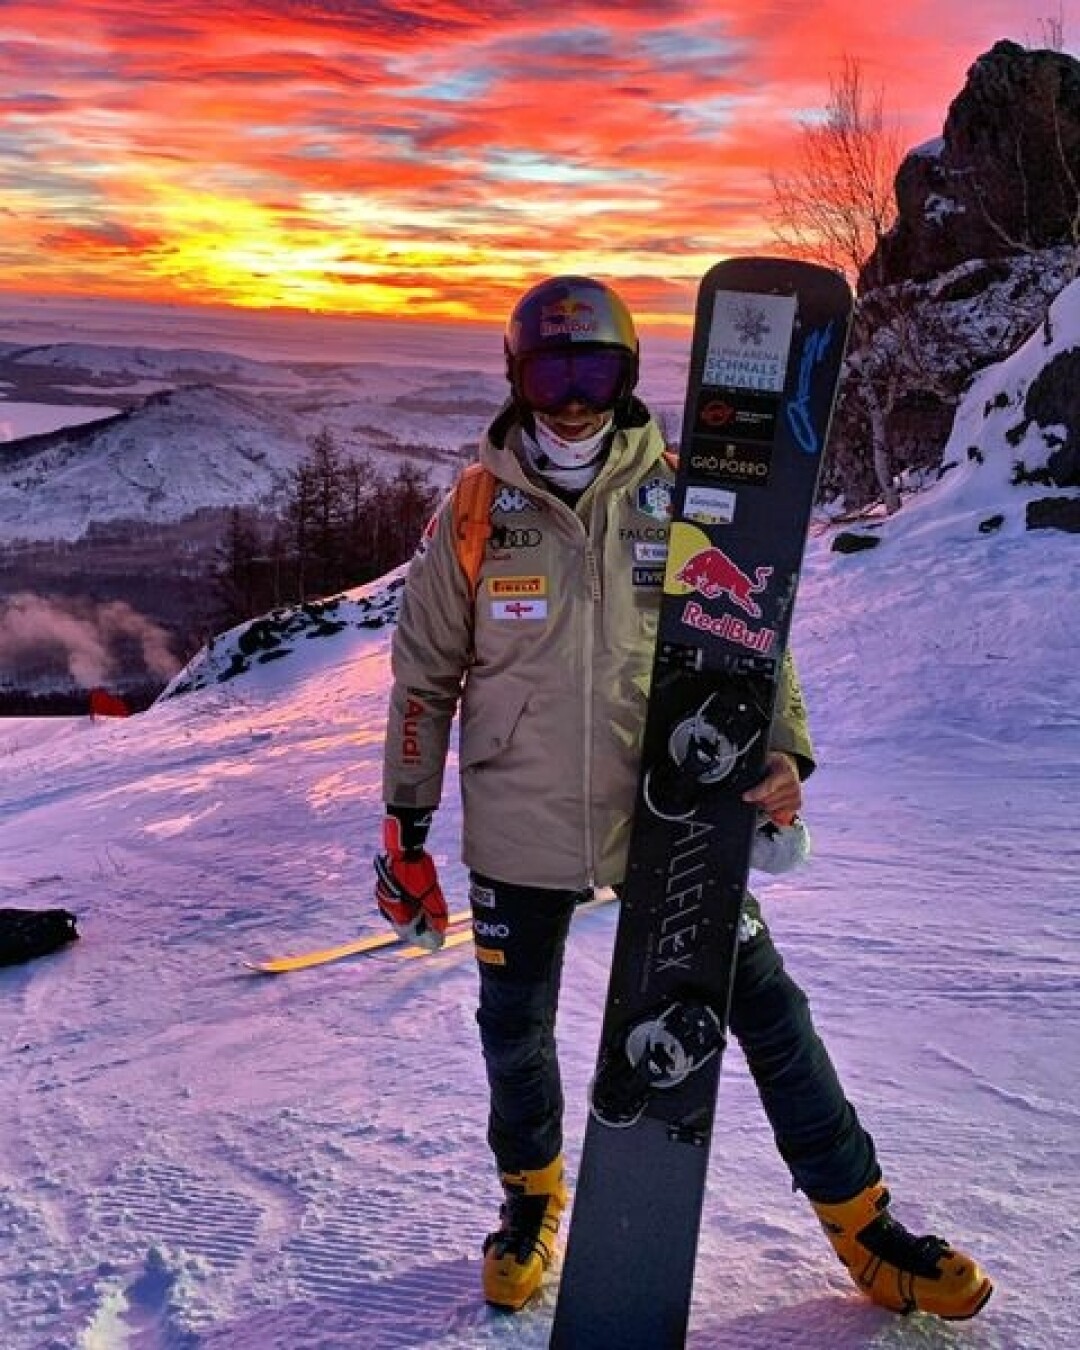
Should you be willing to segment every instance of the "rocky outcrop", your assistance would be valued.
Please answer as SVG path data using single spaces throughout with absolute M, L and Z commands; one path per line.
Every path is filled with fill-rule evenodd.
M 1000 41 L 970 67 L 965 86 L 950 107 L 941 138 L 913 151 L 903 162 L 896 181 L 898 221 L 864 271 L 864 286 L 931 279 L 973 258 L 992 259 L 1078 242 L 1078 193 L 1080 189 L 1080 62 L 1063 52 L 1028 50 L 1011 41 Z
M 842 498 L 850 509 L 859 509 L 883 495 L 872 460 L 873 433 L 867 395 L 881 400 L 888 465 L 895 478 L 916 481 L 938 469 L 961 395 L 975 372 L 1004 359 L 1044 322 L 1050 302 L 1067 284 L 1076 261 L 1073 248 L 1059 248 L 992 260 L 972 260 L 928 281 L 896 284 L 861 294 L 849 349 L 846 376 L 840 392 L 820 494 L 826 500 Z M 1080 394 L 1071 379 L 1077 370 L 1071 358 L 1061 358 L 1034 391 L 1025 418 L 1043 425 L 1063 424 L 1069 431 L 1061 452 L 1061 484 L 1070 482 L 1071 446 L 1080 446 Z
M 1045 366 L 1028 391 L 1025 402 L 1025 416 L 1042 427 L 1057 427 L 1062 443 L 1047 459 L 1047 472 L 1052 484 L 1059 487 L 1080 487 L 1080 348 L 1074 348 L 1061 353 Z
M 1051 302 L 1080 269 L 1080 61 L 1058 51 L 1033 51 L 1003 40 L 971 65 L 964 88 L 951 105 L 940 138 L 909 153 L 896 178 L 898 220 L 865 266 L 859 281 L 860 301 L 821 491 L 824 499 L 841 498 L 855 510 L 882 497 L 881 460 L 893 481 L 937 470 L 961 393 L 976 372 L 1007 357 L 1043 322 Z M 1034 390 L 1028 419 L 1065 428 L 1061 450 L 1050 468 L 1057 486 L 1075 484 L 1080 447 L 1080 371 L 1069 357 Z
M 1058 497 L 1034 500 L 1028 504 L 1026 514 L 1026 525 L 1029 530 L 1040 529 L 1051 529 L 1080 534 L 1080 497 Z

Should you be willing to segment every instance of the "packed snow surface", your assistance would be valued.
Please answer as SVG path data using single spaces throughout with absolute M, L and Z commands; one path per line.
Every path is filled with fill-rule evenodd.
M 517 1318 L 487 1310 L 479 1294 L 480 1242 L 497 1217 L 498 1188 L 485 1143 L 485 1088 L 473 1016 L 476 979 L 468 944 L 415 960 L 388 952 L 276 978 L 251 974 L 242 959 L 332 944 L 380 927 L 370 893 L 380 816 L 379 771 L 390 628 L 341 625 L 319 637 L 296 635 L 285 654 L 121 720 L 0 721 L 0 904 L 76 911 L 82 939 L 61 953 L 0 972 L 0 1345 L 5 1350 L 458 1350 L 547 1345 L 557 1282 Z M 692 1350 L 865 1350 L 869 1347 L 1065 1350 L 1080 1344 L 1080 1043 L 1078 776 L 1080 735 L 1075 536 L 976 527 L 1008 478 L 988 455 L 984 480 L 947 476 L 910 517 L 883 523 L 879 548 L 847 557 L 830 551 L 830 531 L 812 538 L 793 634 L 821 762 L 806 791 L 815 852 L 804 871 L 758 886 L 768 920 L 879 1151 L 901 1220 L 951 1239 L 982 1261 L 998 1287 L 982 1316 L 964 1325 L 885 1313 L 856 1296 L 803 1198 L 792 1192 L 738 1049 L 728 1051 L 721 1086 L 688 1347 Z M 576 1169 L 616 913 L 612 905 L 578 916 L 571 936 L 560 1024 L 571 1180 Z M 454 909 L 465 900 L 454 773 L 431 841 Z M 966 528 L 957 514 L 962 493 L 974 494 Z

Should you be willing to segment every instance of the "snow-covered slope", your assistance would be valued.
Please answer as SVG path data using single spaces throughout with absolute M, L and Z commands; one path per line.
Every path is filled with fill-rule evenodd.
M 73 950 L 0 974 L 0 1091 L 9 1108 L 0 1125 L 0 1342 L 9 1350 L 199 1347 L 203 1350 L 544 1346 L 553 1298 L 514 1321 L 490 1314 L 478 1298 L 479 1244 L 498 1203 L 486 1150 L 470 959 L 465 949 L 418 961 L 370 958 L 267 982 L 242 972 L 240 957 L 333 942 L 375 928 L 368 858 L 376 843 L 387 632 L 350 626 L 125 722 L 0 723 L 2 903 L 73 908 L 84 936 Z M 1074 829 L 1080 688 L 1074 629 L 985 627 L 990 612 L 1017 613 L 1036 576 L 1047 612 L 1060 615 L 1072 601 L 1072 542 L 1023 535 L 917 552 L 912 566 L 871 571 L 875 558 L 840 558 L 815 541 L 795 636 L 823 760 L 808 800 L 817 854 L 804 874 L 763 887 L 765 907 L 793 970 L 807 986 L 846 1083 L 878 1141 L 903 1217 L 967 1242 L 998 1278 L 998 1293 L 977 1325 L 954 1330 L 889 1316 L 854 1298 L 805 1205 L 790 1193 L 738 1052 L 727 1059 L 691 1337 L 692 1350 L 968 1346 L 997 1350 L 1059 1350 L 1080 1338 L 1080 1311 L 1068 1274 L 1077 1239 L 1080 967 L 1074 907 L 1080 860 Z M 571 1162 L 579 1145 L 614 913 L 583 916 L 572 938 L 562 1019 Z M 460 806 L 451 786 L 433 843 L 455 905 L 465 893 L 456 842 Z
M 335 942 L 377 927 L 369 864 L 380 822 L 379 769 L 392 585 L 323 611 L 228 635 L 187 670 L 188 692 L 124 722 L 0 722 L 0 903 L 74 909 L 83 939 L 56 956 L 0 973 L 0 1344 L 7 1350 L 467 1350 L 546 1346 L 554 1292 L 517 1319 L 493 1315 L 478 1297 L 480 1241 L 496 1217 L 497 1187 L 484 1142 L 484 1085 L 472 1012 L 476 984 L 467 947 L 416 960 L 371 957 L 273 980 L 242 971 L 241 957 Z M 1080 1343 L 1075 1257 L 1080 1241 L 1080 948 L 1076 915 L 1080 665 L 1075 615 L 1076 537 L 977 527 L 988 512 L 1012 515 L 1015 491 L 985 457 L 986 478 L 948 476 L 907 515 L 884 523 L 880 548 L 848 557 L 831 552 L 829 531 L 812 540 L 793 636 L 822 762 L 807 791 L 816 852 L 805 871 L 761 886 L 764 907 L 791 969 L 805 986 L 848 1090 L 877 1141 L 900 1218 L 966 1245 L 996 1277 L 997 1293 L 977 1322 L 953 1327 L 880 1312 L 855 1296 L 805 1203 L 791 1192 L 737 1049 L 725 1061 L 689 1350 L 1062 1349 Z M 575 1172 L 615 916 L 611 908 L 579 917 L 571 937 L 561 1021 L 570 1168 Z M 466 889 L 457 849 L 460 809 L 452 773 L 432 844 L 455 907 Z
M 981 372 L 972 382 L 959 407 L 944 455 L 945 479 L 934 493 L 914 498 L 889 524 L 888 535 L 897 545 L 925 532 L 938 538 L 969 538 L 973 528 L 1017 534 L 1026 527 L 1026 508 L 1033 500 L 1057 497 L 1064 500 L 1080 498 L 1080 488 L 1059 490 L 1039 481 L 1051 460 L 1072 439 L 1073 450 L 1080 461 L 1080 421 L 1073 421 L 1080 404 L 1080 394 L 1072 390 L 1070 426 L 1046 420 L 1027 411 L 1033 385 L 1053 365 L 1080 356 L 1080 280 L 1075 280 L 1056 297 L 1045 322 L 1009 358 Z

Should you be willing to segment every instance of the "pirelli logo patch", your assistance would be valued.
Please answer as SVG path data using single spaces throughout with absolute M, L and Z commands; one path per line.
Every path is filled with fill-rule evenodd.
M 483 947 L 476 943 L 474 950 L 477 961 L 488 965 L 505 966 L 506 962 L 506 957 L 503 951 L 496 949 Z
M 514 598 L 535 598 L 547 595 L 547 578 L 543 576 L 508 576 L 506 577 L 493 577 L 488 579 L 489 593 L 493 598 L 503 599 Z

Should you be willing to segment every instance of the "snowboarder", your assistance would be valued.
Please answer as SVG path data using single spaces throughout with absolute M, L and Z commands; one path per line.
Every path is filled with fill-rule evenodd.
M 640 352 L 631 314 L 613 289 L 594 279 L 568 275 L 541 282 L 519 299 L 504 335 L 510 397 L 481 442 L 480 459 L 495 481 L 478 585 L 463 566 L 451 495 L 429 526 L 408 574 L 393 646 L 393 677 L 385 749 L 383 851 L 376 857 L 376 903 L 398 932 L 433 948 L 441 945 L 447 910 L 426 838 L 441 793 L 453 719 L 459 709 L 463 832 L 479 977 L 478 1025 L 490 1092 L 488 1138 L 503 1188 L 499 1226 L 484 1243 L 483 1290 L 490 1304 L 517 1311 L 536 1293 L 551 1259 L 567 1198 L 562 1151 L 563 1099 L 554 1030 L 565 940 L 574 907 L 594 887 L 619 885 L 625 864 L 664 567 L 674 471 L 660 429 L 636 394 Z M 787 973 L 753 897 L 745 910 L 730 1023 L 752 1073 L 781 1154 L 858 1287 L 876 1303 L 903 1312 L 918 1309 L 951 1319 L 975 1315 L 993 1286 L 974 1261 L 938 1238 L 913 1236 L 893 1216 L 873 1142 L 846 1097 L 800 990 Z M 764 779 L 746 794 L 762 816 L 754 865 L 771 871 L 797 864 L 806 853 L 801 783 L 815 765 L 797 676 L 786 661 Z

